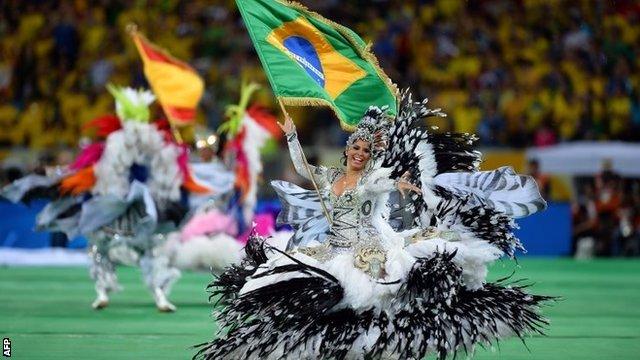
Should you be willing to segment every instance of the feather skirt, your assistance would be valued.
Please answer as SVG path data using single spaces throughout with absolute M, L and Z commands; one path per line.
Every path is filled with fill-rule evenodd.
M 230 267 L 210 284 L 211 296 L 222 309 L 215 313 L 220 330 L 213 341 L 197 345 L 196 359 L 421 359 L 433 353 L 439 360 L 459 352 L 472 353 L 477 345 L 487 345 L 506 337 L 515 336 L 522 338 L 531 333 L 542 333 L 548 321 L 539 313 L 541 305 L 552 298 L 527 293 L 527 286 L 502 280 L 474 286 L 467 285 L 463 268 L 473 256 L 485 256 L 493 250 L 497 257 L 501 251 L 493 249 L 472 252 L 465 246 L 435 246 L 427 240 L 390 252 L 387 266 L 388 276 L 384 279 L 374 280 L 352 266 L 350 256 L 338 257 L 324 264 L 301 254 L 287 254 L 266 245 L 263 238 L 251 237 L 247 245 L 245 259 L 241 264 Z

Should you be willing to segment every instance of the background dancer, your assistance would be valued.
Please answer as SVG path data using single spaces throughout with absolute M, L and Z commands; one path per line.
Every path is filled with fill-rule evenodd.
M 191 196 L 194 212 L 187 220 L 179 233 L 173 233 L 168 244 L 173 261 L 181 269 L 203 269 L 221 273 L 227 266 L 238 263 L 243 255 L 243 247 L 254 224 L 260 235 L 275 235 L 275 224 L 270 214 L 254 215 L 262 170 L 260 151 L 268 140 L 280 138 L 280 133 L 276 126 L 276 118 L 263 108 L 255 104 L 249 107 L 252 94 L 258 87 L 254 84 L 245 84 L 242 88 L 239 105 L 230 105 L 227 110 L 228 119 L 221 127 L 221 131 L 227 138 L 221 155 L 222 161 L 213 155 L 219 142 L 217 135 L 210 134 L 196 141 L 199 151 L 210 159 L 206 162 L 193 164 L 194 173 L 200 181 L 213 189 L 212 193 L 202 196 Z M 289 232 L 283 232 L 277 235 L 286 243 Z
M 186 148 L 176 143 L 165 121 L 150 122 L 149 105 L 155 100 L 151 92 L 110 86 L 109 90 L 116 100 L 116 116 L 103 116 L 90 123 L 102 140 L 87 146 L 65 173 L 51 177 L 32 175 L 16 181 L 3 189 L 4 196 L 14 201 L 28 201 L 33 197 L 45 194 L 52 197 L 52 201 L 37 216 L 37 229 L 61 231 L 72 237 L 81 234 L 89 237 L 91 263 L 90 274 L 95 283 L 96 298 L 92 305 L 97 310 L 109 305 L 109 293 L 120 289 L 115 271 L 116 263 L 123 263 L 141 267 L 144 282 L 151 292 L 160 311 L 175 311 L 175 306 L 166 299 L 173 284 L 180 276 L 180 272 L 169 264 L 169 257 L 159 251 L 165 240 L 165 233 L 175 228 L 187 211 L 181 201 L 182 191 L 209 192 L 209 189 L 195 182 L 186 164 Z

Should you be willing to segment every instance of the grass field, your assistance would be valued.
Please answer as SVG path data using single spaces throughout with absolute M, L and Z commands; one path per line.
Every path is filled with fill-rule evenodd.
M 113 296 L 111 306 L 103 311 L 95 311 L 88 307 L 93 298 L 92 284 L 85 268 L 0 268 L 0 336 L 12 339 L 12 358 L 21 359 L 188 359 L 194 354 L 191 345 L 209 340 L 216 328 L 210 316 L 211 311 L 204 288 L 210 279 L 209 274 L 185 273 L 174 289 L 172 299 L 179 308 L 178 313 L 162 314 L 157 312 L 149 295 L 143 287 L 138 270 L 131 268 L 119 268 L 119 277 L 126 290 Z M 534 292 L 561 296 L 565 299 L 544 310 L 552 323 L 547 337 L 532 337 L 527 340 L 528 351 L 519 340 L 507 340 L 494 349 L 478 350 L 475 359 L 640 359 L 640 261 L 622 260 L 602 260 L 586 262 L 567 260 L 523 259 L 515 276 L 535 280 Z M 492 278 L 510 274 L 516 265 L 512 262 L 505 261 L 495 264 L 491 271 Z

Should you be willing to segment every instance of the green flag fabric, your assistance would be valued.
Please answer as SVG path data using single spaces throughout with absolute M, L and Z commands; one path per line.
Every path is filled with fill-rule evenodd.
M 271 85 L 275 94 L 285 105 L 312 105 L 329 106 L 336 114 L 344 129 L 352 131 L 370 105 L 387 106 L 390 113 L 395 114 L 397 89 L 379 66 L 376 59 L 365 42 L 351 30 L 322 17 L 297 3 L 280 0 L 236 0 L 239 9 Z

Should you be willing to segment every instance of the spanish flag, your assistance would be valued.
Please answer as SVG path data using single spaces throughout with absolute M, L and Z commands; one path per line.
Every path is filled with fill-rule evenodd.
M 204 82 L 193 68 L 186 63 L 179 60 L 170 55 L 167 51 L 154 44 L 132 27 L 129 31 L 143 61 L 145 75 L 160 104 L 169 120 L 176 125 L 185 125 L 194 121 L 196 114 L 196 108 L 203 94 Z
M 354 31 L 327 19 L 297 3 L 285 0 L 236 0 L 240 12 L 275 94 L 284 104 L 295 105 L 328 106 L 334 111 L 345 130 L 353 130 L 370 105 L 387 106 L 390 113 L 396 113 L 397 88 L 382 70 L 367 44 Z

